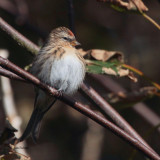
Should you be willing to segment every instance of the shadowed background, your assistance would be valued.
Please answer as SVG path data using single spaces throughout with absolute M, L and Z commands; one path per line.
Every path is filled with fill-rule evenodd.
M 79 1 L 73 1 L 74 5 L 75 26 L 76 36 L 78 40 L 82 45 L 82 48 L 86 50 L 95 48 L 97 49 L 116 50 L 124 53 L 126 63 L 127 63 L 139 69 L 156 82 L 160 81 L 159 71 L 160 65 L 159 61 L 160 57 L 159 51 L 160 47 L 159 43 L 160 39 L 160 31 L 142 17 L 142 16 L 135 14 L 120 13 L 113 10 L 108 7 L 103 3 L 99 3 L 95 0 Z M 57 102 L 55 106 L 48 112 L 43 121 L 38 144 L 34 144 L 30 137 L 27 141 L 27 151 L 33 160 L 39 159 L 54 160 L 73 160 L 77 159 L 82 160 L 105 160 L 103 159 L 117 160 L 128 159 L 133 149 L 128 145 L 108 131 L 103 129 L 74 110 L 66 106 L 62 102 Z M 10 1 L 11 5 L 7 5 L 7 8 L 3 7 L 4 0 L 0 0 L 0 13 L 3 18 L 29 39 L 37 44 L 42 45 L 47 34 L 54 28 L 61 26 L 69 27 L 68 16 L 68 1 L 65 0 L 59 1 L 46 0 L 45 2 L 38 0 L 30 1 L 30 0 L 21 2 L 17 0 Z M 34 88 L 32 85 L 20 83 L 21 82 L 12 81 L 15 100 L 19 115 L 23 118 L 22 130 L 24 130 L 31 114 L 34 102 Z M 33 56 L 25 49 L 21 47 L 5 33 L 0 30 L 0 48 L 9 50 L 10 55 L 9 58 L 12 62 L 23 68 L 27 65 L 32 62 Z M 145 120 L 133 112 L 131 108 L 120 110 L 121 115 L 143 136 L 152 128 Z M 115 78 L 111 77 L 129 91 L 131 91 L 149 84 L 141 79 L 135 84 L 131 81 L 125 78 Z M 152 1 L 146 0 L 144 2 L 149 9 L 148 14 L 158 22 L 160 21 L 159 14 L 160 4 L 157 0 Z M 145 103 L 159 115 L 160 111 L 159 104 L 160 102 L 158 97 L 154 97 L 145 101 Z M 160 151 L 159 138 L 159 132 L 154 132 L 154 134 L 150 135 L 148 142 L 158 152 Z M 102 87 L 97 85 L 99 84 L 90 77 L 87 81 L 90 83 L 104 96 L 109 92 Z M 84 103 L 91 104 L 79 93 L 74 96 Z M 139 153 L 135 159 L 144 159 Z

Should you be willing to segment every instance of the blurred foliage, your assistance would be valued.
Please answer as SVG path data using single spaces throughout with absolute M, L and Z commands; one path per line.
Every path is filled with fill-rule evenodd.
M 159 69 L 160 65 L 159 61 L 160 57 L 159 50 L 160 52 L 160 32 L 155 29 L 153 25 L 144 20 L 142 16 L 131 14 L 116 12 L 102 3 L 92 0 L 82 1 L 84 0 L 74 1 L 75 19 L 75 24 L 76 36 L 82 45 L 82 48 L 86 49 L 86 50 L 94 48 L 109 50 L 121 50 L 125 55 L 125 62 L 143 71 L 148 76 L 156 81 L 160 81 L 160 73 Z M 42 126 L 42 131 L 37 145 L 34 145 L 30 138 L 27 140 L 28 146 L 28 151 L 33 159 L 61 160 L 64 159 L 69 160 L 76 159 L 80 159 L 80 157 L 84 142 L 83 137 L 87 130 L 86 119 L 77 112 L 62 106 L 65 104 L 58 103 L 47 115 Z M 24 3 L 28 9 L 26 19 L 19 21 L 20 10 L 15 15 L 11 14 L 0 6 L 0 12 L 1 16 L 20 32 L 38 45 L 42 45 L 47 34 L 54 28 L 58 26 L 68 26 L 68 14 L 67 1 L 49 0 L 44 1 L 36 0 L 29 0 Z M 109 132 L 105 131 L 100 157 L 101 160 L 106 159 L 114 160 L 127 159 L 132 151 L 131 147 Z M 19 109 L 20 114 L 24 119 L 24 127 L 28 120 L 33 107 L 34 96 L 32 87 L 30 85 L 12 81 L 15 95 L 16 103 Z M 23 67 L 29 64 L 33 59 L 24 48 L 22 48 L 4 32 L 0 30 L 0 48 L 5 48 L 9 50 L 10 54 L 10 60 L 20 66 Z M 126 120 L 142 135 L 151 127 L 140 116 L 133 114 L 133 110 L 129 109 L 122 110 L 121 113 Z M 124 78 L 118 78 L 114 77 L 114 80 L 121 84 L 129 93 L 136 89 L 148 85 L 148 82 L 140 78 L 136 84 L 129 80 Z M 159 11 L 160 5 L 158 1 L 143 0 L 145 5 L 149 8 L 149 15 L 159 22 Z M 160 113 L 160 102 L 159 98 L 155 97 L 146 101 L 149 107 L 153 109 L 159 116 Z M 95 62 L 97 73 L 102 72 L 102 66 L 112 67 L 116 72 L 116 67 L 118 63 L 112 62 Z M 102 86 L 97 86 L 97 82 L 90 78 L 89 81 L 93 87 L 97 87 L 100 94 L 105 97 L 110 92 Z M 160 147 L 159 140 L 159 131 L 149 140 L 149 142 L 158 152 Z M 141 160 L 145 158 L 141 155 L 137 155 L 136 159 Z M 76 95 L 74 95 L 82 101 L 86 103 L 86 100 Z M 18 8 L 14 0 L 10 1 L 16 6 L 15 9 Z M 95 66 L 90 66 L 92 72 Z M 97 69 L 97 65 L 101 65 Z

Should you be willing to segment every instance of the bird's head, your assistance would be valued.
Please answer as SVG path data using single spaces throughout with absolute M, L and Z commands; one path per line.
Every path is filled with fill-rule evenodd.
M 64 27 L 59 27 L 55 29 L 50 33 L 49 40 L 52 44 L 53 43 L 58 46 L 58 45 L 61 46 L 66 46 L 70 45 L 74 47 L 80 45 L 79 41 L 78 43 L 73 33 L 68 28 Z

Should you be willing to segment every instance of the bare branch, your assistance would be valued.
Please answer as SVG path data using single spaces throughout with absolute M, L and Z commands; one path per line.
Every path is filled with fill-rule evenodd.
M 17 14 L 15 7 L 13 3 L 14 2 L 9 1 L 11 0 L 7 0 L 3 1 L 5 0 L 0 0 L 0 7 L 12 13 Z
M 127 11 L 138 11 L 136 10 L 144 11 L 148 11 L 148 9 L 141 0 L 128 0 L 128 2 L 120 0 L 96 0 L 100 2 L 105 2 L 111 5 L 114 5 Z
M 160 121 L 160 119 L 159 115 L 150 109 L 146 104 L 142 103 L 138 103 L 136 104 L 132 107 L 133 111 L 134 111 L 142 117 L 150 124 L 154 127 L 158 125 Z M 105 76 L 105 80 L 100 78 L 102 77 L 99 75 L 92 75 L 92 78 L 96 79 L 102 86 L 113 93 L 117 94 L 119 92 L 126 92 L 126 91 L 121 85 L 117 83 L 112 79 L 108 78 L 110 77 Z M 159 134 L 160 132 L 160 128 L 158 128 Z
M 0 136 L 2 134 L 5 128 L 5 116 L 6 118 L 5 114 L 4 109 L 1 105 L 0 108 Z
M 109 115 L 114 122 L 119 126 L 122 127 L 125 131 L 138 140 L 154 152 L 156 153 L 145 141 L 130 125 L 126 120 L 125 122 L 125 119 L 121 116 L 119 114 L 116 110 L 111 107 L 111 105 L 104 100 L 95 90 L 88 85 L 88 86 L 84 84 L 83 85 L 82 83 L 81 88 L 89 97 L 91 97 L 94 102 L 104 111 L 106 115 Z
M 152 86 L 147 86 L 149 87 L 143 87 L 137 90 L 130 92 L 121 92 L 123 91 L 116 93 L 112 93 L 107 96 L 107 98 L 111 104 L 119 105 L 120 103 L 120 106 L 118 108 L 122 109 L 121 108 L 121 103 L 122 105 L 125 104 L 136 104 L 138 102 L 144 101 L 143 100 L 153 96 L 157 94 L 158 90 L 156 87 Z
M 9 71 L 5 69 L 0 66 L 0 75 L 7 77 L 11 79 L 20 81 L 28 83 L 28 82 L 24 80 L 24 79 Z
M 6 116 L 11 124 L 20 132 L 15 133 L 16 136 L 20 137 L 21 133 L 22 135 L 21 126 L 22 120 L 20 116 L 19 116 L 16 108 L 14 99 L 13 94 L 12 88 L 11 86 L 10 79 L 9 79 L 5 77 L 0 77 L 1 86 L 2 94 L 3 100 L 2 98 L 3 105 L 6 115 Z M 9 54 L 10 53 L 6 50 L 0 50 L 0 56 L 3 56 L 4 58 L 8 58 Z M 27 153 L 25 149 L 21 150 L 20 149 L 20 153 L 26 155 L 27 155 Z M 21 145 L 25 146 L 25 141 L 24 141 L 20 143 L 22 144 Z
M 32 54 L 36 54 L 39 49 L 39 47 L 38 47 L 32 42 L 25 37 L 14 29 L 14 28 L 7 23 L 0 17 L 0 28 L 6 32 L 8 34 L 16 41 L 17 41 L 17 43 L 21 45 L 26 48 L 28 48 L 26 49 L 32 53 Z
M 19 73 L 20 77 L 21 77 L 33 83 L 34 81 L 34 85 L 36 85 L 43 89 L 48 91 L 51 94 L 60 99 L 64 102 L 71 105 L 72 107 L 74 106 L 78 103 L 74 101 L 74 100 L 71 101 L 69 97 L 68 99 L 66 95 L 65 98 L 59 97 L 59 93 L 55 89 L 48 86 L 42 83 L 36 78 L 30 74 L 26 72 L 25 72 L 15 65 L 11 63 L 7 63 L 10 61 L 0 58 L 1 60 L 1 65 L 4 67 L 9 67 L 8 64 L 12 65 L 10 67 L 10 69 L 11 71 L 17 74 Z M 15 39 L 15 40 L 19 42 L 30 51 L 35 54 L 39 49 L 39 47 L 38 47 L 30 41 L 15 30 L 1 18 L 0 19 L 0 27 L 4 30 Z M 129 128 L 132 126 L 128 126 L 126 122 L 122 120 L 120 124 L 119 122 L 121 128 L 130 130 Z M 108 116 L 113 117 L 115 117 L 112 119 L 116 122 L 118 122 L 118 118 L 117 120 L 116 116 L 112 115 L 113 112 L 110 113 L 112 114 Z M 80 109 L 76 108 L 74 109 L 81 111 L 79 112 L 83 113 L 83 109 L 82 108 Z M 136 132 L 135 131 L 136 137 L 140 137 Z M 142 138 L 139 138 L 139 141 L 142 141 L 142 144 L 144 140 L 140 139 Z M 97 98 L 96 101 L 98 102 L 101 100 Z M 95 97 L 94 95 L 90 97 L 92 98 Z M 78 105 L 79 108 L 81 105 L 79 106 L 79 102 Z M 104 99 L 103 102 L 104 103 L 105 103 Z M 100 94 L 99 96 L 101 97 Z M 94 111 L 93 113 L 95 114 Z M 85 112 L 84 114 L 86 115 Z M 151 147 L 150 149 L 152 150 Z M 101 104 L 100 102 L 99 104 Z M 130 132 L 132 132 L 131 130 Z M 158 156 L 157 154 L 156 156 Z M 15 37 L 17 38 L 14 38 Z
M 110 131 L 124 140 L 129 143 L 148 157 L 152 159 L 159 160 L 160 160 L 160 157 L 136 139 L 132 137 L 125 132 L 121 129 L 109 121 L 98 114 L 87 108 L 82 104 L 76 101 L 72 98 L 66 95 L 59 95 L 57 90 L 43 83 L 38 79 L 29 73 L 20 68 L 8 60 L 1 57 L 0 58 L 0 65 L 8 69 L 16 74 L 21 77 L 22 77 L 33 84 L 44 90 L 48 93 L 57 98 L 63 102 L 69 105 L 81 113 L 90 118 L 102 126 L 110 130 Z
M 69 24 L 70 28 L 75 35 L 75 30 L 74 17 L 74 11 L 73 0 L 67 0 L 68 4 L 68 13 L 69 17 L 68 15 L 69 19 Z

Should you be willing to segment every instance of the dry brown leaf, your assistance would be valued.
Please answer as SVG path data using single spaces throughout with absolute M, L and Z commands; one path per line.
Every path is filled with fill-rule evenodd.
M 123 54 L 121 52 L 115 51 L 110 51 L 97 49 L 94 49 L 86 51 L 86 54 L 82 53 L 83 54 L 86 56 L 87 56 L 96 60 L 102 61 L 104 62 L 112 58 L 114 58 L 121 62 L 123 62 Z
M 122 77 L 126 76 L 134 82 L 136 83 L 138 80 L 134 75 L 133 72 L 132 72 L 127 69 L 122 69 L 121 67 L 118 71 L 118 75 L 121 77 Z
M 117 74 L 116 71 L 115 71 L 111 68 L 109 68 L 103 67 L 102 70 L 104 73 L 111 75 L 119 75 L 121 77 L 128 76 L 129 74 L 129 70 L 127 69 L 123 69 L 120 67 L 119 66 Z
M 79 49 L 79 51 L 81 55 L 90 58 L 88 59 L 85 59 L 85 61 L 88 66 L 91 65 L 95 65 L 95 62 L 91 61 L 93 60 L 88 60 L 92 58 L 93 58 L 98 61 L 106 62 L 107 61 L 114 58 L 121 62 L 123 62 L 124 58 L 122 53 L 121 52 L 111 51 L 102 50 L 98 49 L 94 49 L 86 51 L 82 50 L 84 49 Z M 137 82 L 137 79 L 132 72 L 131 72 L 127 69 L 125 69 L 120 66 L 118 68 L 118 66 L 116 67 L 117 71 L 110 67 L 106 68 L 108 67 L 102 67 L 101 70 L 102 71 L 101 74 L 104 73 L 110 75 L 112 75 L 122 77 L 126 76 L 126 77 L 130 78 L 133 82 Z
M 121 52 L 113 51 L 101 50 L 97 49 L 93 49 L 88 51 L 87 52 L 91 54 L 91 55 L 94 59 L 104 61 L 104 62 L 110 59 L 110 58 L 114 58 L 113 57 L 119 60 L 119 61 L 123 61 L 123 54 Z
M 109 68 L 103 67 L 102 70 L 105 74 L 113 75 L 117 75 L 117 73 L 111 68 Z
M 112 5 L 119 6 L 117 7 L 123 8 L 129 11 L 134 10 L 144 11 L 142 12 L 147 11 L 148 11 L 148 9 L 144 4 L 142 1 L 143 0 L 128 0 L 128 2 L 121 0 L 96 0 L 102 2 L 106 2 Z
M 111 68 L 109 68 L 103 67 L 102 70 L 105 74 L 114 75 L 116 76 L 117 75 L 120 77 L 124 77 L 125 76 L 129 78 L 134 82 L 135 82 L 139 81 L 137 79 L 132 72 L 131 73 L 128 69 L 124 69 L 120 67 L 116 68 L 119 70 L 117 72 L 115 71 Z
M 78 49 L 78 50 L 81 55 L 81 56 L 85 57 L 85 56 L 89 59 L 93 58 L 93 59 L 105 62 L 106 61 L 112 58 L 114 58 L 121 62 L 123 62 L 124 58 L 123 53 L 116 51 L 110 51 L 98 49 L 93 49 L 86 51 L 85 51 L 82 49 Z
M 136 83 L 138 80 L 134 75 L 133 72 L 130 71 L 128 75 L 128 76 L 132 81 Z
M 148 11 L 148 9 L 141 0 L 135 0 L 130 0 L 129 3 L 131 3 L 131 1 L 133 2 L 132 3 L 136 6 L 138 10 L 143 11 Z
M 115 72 L 112 68 L 109 68 L 103 67 L 102 70 L 104 73 L 111 75 L 119 75 L 121 77 L 128 76 L 129 74 L 129 70 L 127 69 L 122 69 L 121 67 L 117 68 L 118 70 L 116 74 L 116 70 Z
M 124 69 L 120 68 L 118 71 L 118 75 L 121 77 L 130 75 L 129 74 L 129 70 L 128 69 Z

